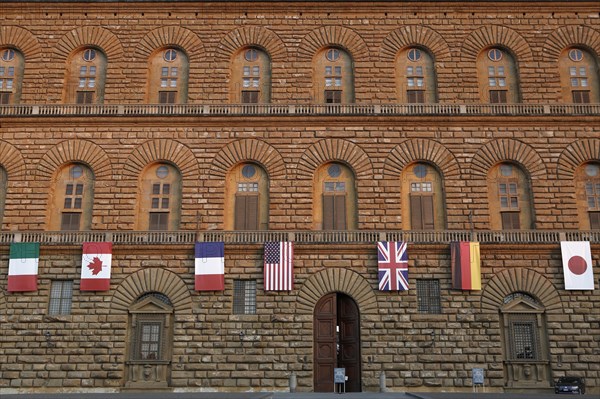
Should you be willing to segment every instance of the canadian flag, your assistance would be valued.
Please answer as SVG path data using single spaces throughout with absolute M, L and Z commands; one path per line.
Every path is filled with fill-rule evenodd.
M 561 248 L 565 288 L 567 290 L 594 290 L 594 283 L 590 243 L 587 241 L 565 241 L 561 243 Z
M 82 264 L 80 288 L 81 291 L 108 291 L 110 288 L 110 283 L 112 256 L 112 242 L 90 242 L 83 244 Z

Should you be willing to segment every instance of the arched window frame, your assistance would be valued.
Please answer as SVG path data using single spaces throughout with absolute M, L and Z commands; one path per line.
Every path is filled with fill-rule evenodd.
M 522 167 L 514 162 L 506 161 L 502 161 L 492 167 L 489 171 L 487 180 L 488 184 L 489 204 L 491 215 L 491 227 L 495 230 L 526 230 L 534 228 L 534 219 L 533 198 L 531 188 L 530 177 Z
M 323 49 L 316 54 L 313 60 L 314 82 L 314 88 L 313 97 L 316 103 L 337 104 L 346 104 L 354 102 L 354 63 L 350 53 L 340 47 L 334 46 L 330 46 Z
M 562 92 L 562 100 L 566 103 L 600 103 L 600 68 L 597 57 L 591 52 L 583 47 L 568 47 L 560 54 L 558 64 L 560 73 Z
M 226 181 L 226 199 L 225 230 L 267 230 L 269 223 L 269 180 L 268 175 L 264 168 L 258 164 L 251 162 L 244 162 L 234 166 L 228 174 Z
M 140 175 L 136 229 L 144 231 L 149 230 L 164 230 L 173 231 L 179 229 L 181 210 L 181 197 L 182 183 L 181 174 L 178 168 L 167 162 L 157 162 L 147 166 Z
M 0 229 L 2 228 L 2 224 L 4 216 L 6 199 L 7 194 L 8 180 L 8 175 L 4 167 L 0 164 Z
M 354 173 L 350 167 L 340 162 L 333 161 L 320 166 L 315 173 L 313 193 L 314 215 L 314 228 L 318 230 L 353 230 L 357 229 L 357 193 Z
M 94 175 L 92 169 L 84 163 L 74 162 L 63 165 L 57 172 L 53 180 L 53 185 L 49 210 L 49 230 L 72 231 L 82 231 L 91 229 L 94 197 Z
M 231 65 L 231 73 L 230 98 L 232 103 L 241 103 L 245 104 L 262 103 L 269 103 L 271 100 L 271 60 L 269 55 L 264 49 L 254 46 L 249 46 L 241 49 L 234 56 Z
M 401 177 L 402 185 L 402 212 L 403 228 L 406 230 L 443 230 L 446 226 L 446 216 L 444 183 L 442 173 L 433 165 L 426 162 L 414 162 L 403 169 Z
M 184 50 L 177 47 L 171 46 L 156 50 L 149 58 L 148 91 L 147 101 L 152 104 L 183 104 L 187 103 L 188 84 L 189 74 L 189 60 L 188 56 Z
M 600 162 L 586 162 L 578 167 L 575 173 L 575 184 L 579 224 L 583 230 L 595 230 L 600 229 Z
M 23 54 L 18 50 L 11 47 L 0 48 L 0 105 L 6 105 L 19 104 L 21 99 L 22 85 L 25 62 Z
M 398 54 L 396 61 L 396 75 L 398 91 L 398 97 L 401 102 L 410 103 L 433 103 L 437 102 L 437 82 L 435 69 L 434 58 L 428 50 L 424 48 L 415 46 L 402 49 Z
M 104 90 L 106 77 L 107 63 L 107 57 L 101 49 L 91 46 L 87 46 L 74 51 L 69 57 L 65 83 L 64 102 L 68 103 L 83 104 L 101 104 L 104 100 Z
M 517 60 L 514 54 L 507 49 L 496 46 L 487 48 L 480 52 L 477 58 L 477 67 L 481 101 L 484 103 L 516 103 L 520 102 L 520 85 L 519 81 Z

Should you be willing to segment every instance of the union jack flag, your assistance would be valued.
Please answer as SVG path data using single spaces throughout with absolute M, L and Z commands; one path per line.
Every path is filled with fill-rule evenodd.
M 379 291 L 403 291 L 409 289 L 408 278 L 408 267 L 407 242 L 378 242 L 378 264 L 379 286 Z

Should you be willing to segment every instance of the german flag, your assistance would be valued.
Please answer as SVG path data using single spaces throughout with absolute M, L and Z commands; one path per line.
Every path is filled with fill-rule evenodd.
M 460 242 L 453 242 L 450 244 L 451 254 L 452 278 L 452 288 L 462 290 L 481 290 L 480 246 L 478 242 L 472 242 L 462 241 Z

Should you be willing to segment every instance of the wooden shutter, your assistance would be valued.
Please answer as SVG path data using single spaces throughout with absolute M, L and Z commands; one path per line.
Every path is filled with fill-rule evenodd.
M 343 230 L 347 229 L 346 206 L 346 199 L 345 195 L 323 195 L 323 230 Z
M 505 230 L 515 230 L 520 229 L 520 213 L 518 212 L 503 212 L 501 213 L 502 221 L 502 228 Z
M 77 94 L 76 99 L 76 103 L 79 104 L 92 104 L 93 102 L 93 96 L 94 92 L 90 91 L 78 91 Z
M 572 91 L 573 103 L 576 103 L 581 104 L 586 103 L 584 104 L 590 103 L 590 91 L 574 90 Z
M 490 103 L 507 103 L 507 91 L 505 90 L 490 90 L 489 95 L 490 93 Z
M 424 103 L 425 101 L 424 91 L 422 90 L 407 90 L 407 102 L 410 103 Z
M 175 97 L 177 92 L 173 91 L 160 91 L 159 94 L 159 103 L 162 104 L 174 104 L 175 102 Z
M 168 230 L 168 218 L 169 214 L 165 212 L 151 212 L 149 215 L 149 230 L 157 231 Z
M 258 199 L 258 195 L 237 195 L 235 201 L 234 230 L 258 230 L 258 226 L 259 222 L 258 217 L 259 213 L 258 208 L 259 203 Z
M 323 195 L 323 230 L 334 230 L 334 196 L 330 195 Z
M 334 198 L 334 230 L 345 230 L 347 227 L 346 220 L 346 199 L 345 195 L 335 195 Z
M 600 212 L 589 212 L 590 228 L 591 230 L 595 230 L 600 229 Z
M 9 92 L 0 92 L 0 105 L 5 105 L 10 103 L 10 97 L 11 93 Z
M 410 195 L 410 200 L 411 224 L 411 229 L 416 230 L 432 230 L 435 228 L 434 219 L 433 196 Z
M 81 213 L 77 212 L 63 212 L 61 216 L 61 230 L 66 231 L 78 231 L 80 228 Z
M 242 91 L 242 95 L 241 97 L 242 103 L 250 103 L 254 104 L 259 102 L 259 92 L 257 91 Z

